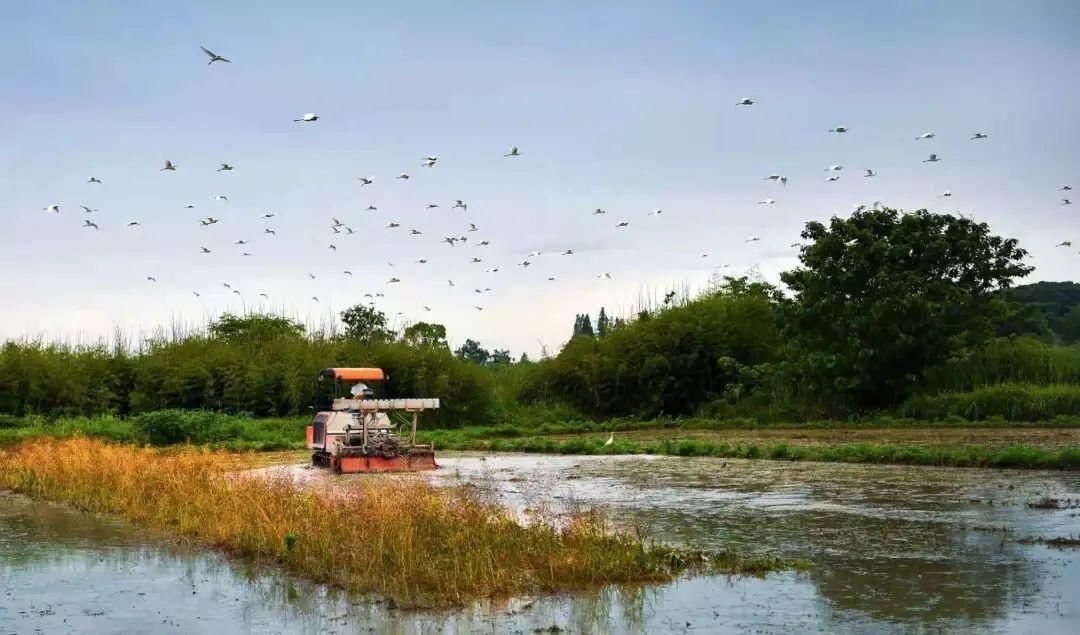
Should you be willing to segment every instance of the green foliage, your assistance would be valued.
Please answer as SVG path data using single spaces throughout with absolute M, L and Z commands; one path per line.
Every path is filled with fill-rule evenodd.
M 1059 333 L 1064 342 L 1070 344 L 1075 344 L 1080 343 L 1080 303 L 1071 309 L 1062 319 Z
M 394 338 L 387 325 L 388 321 L 384 313 L 368 305 L 358 304 L 345 310 L 340 314 L 340 318 L 345 327 L 345 334 L 347 338 L 367 343 L 375 343 L 388 341 Z
M 999 331 L 999 335 L 1032 335 L 1062 340 L 1068 343 L 1080 340 L 1080 336 L 1069 339 L 1065 333 L 1070 312 L 1075 314 L 1076 308 L 1080 306 L 1080 284 L 1070 281 L 1058 282 L 1043 281 L 1004 290 L 1001 295 L 1005 298 L 1018 304 L 1018 314 L 1004 324 Z
M 455 351 L 455 355 L 459 358 L 479 365 L 486 364 L 489 360 L 492 354 L 487 349 L 483 348 L 479 342 L 471 339 L 466 339 L 465 343 Z
M 988 225 L 946 214 L 934 214 L 921 210 L 907 215 L 891 209 L 860 210 L 847 219 L 834 217 L 828 226 L 818 222 L 808 222 L 801 236 L 811 242 L 800 254 L 801 266 L 780 276 L 795 296 L 785 307 L 784 334 L 795 351 L 788 367 L 804 389 L 856 407 L 881 407 L 896 403 L 917 387 L 926 370 L 988 340 L 1008 314 L 1006 304 L 995 293 L 1033 270 L 1022 263 L 1027 254 L 1015 241 L 990 234 Z
M 924 419 L 933 419 L 957 416 L 969 420 L 981 420 L 990 417 L 1000 417 L 1012 421 L 1031 421 L 1050 420 L 1060 416 L 1080 414 L 1080 384 L 1056 384 L 1044 385 L 1022 384 L 998 384 L 967 392 L 956 392 L 916 396 L 906 402 L 898 411 L 902 416 Z
M 443 348 L 448 348 L 447 339 L 447 333 L 444 325 L 424 322 L 418 322 L 406 328 L 403 333 L 403 341 L 414 346 L 419 346 Z
M 576 337 L 570 340 L 556 358 L 535 365 L 528 384 L 520 393 L 526 402 L 549 403 L 561 400 L 593 416 L 688 414 L 702 403 L 751 390 L 747 382 L 762 383 L 768 373 L 768 365 L 777 359 L 781 346 L 776 318 L 774 290 L 760 283 L 741 286 L 733 283 L 681 306 L 659 310 L 647 320 L 636 320 L 615 328 L 605 327 L 605 338 Z M 605 311 L 602 322 L 609 323 Z
M 977 349 L 962 352 L 951 359 L 927 372 L 923 384 L 924 391 L 930 394 L 946 391 L 966 391 L 1002 383 L 1053 384 L 1080 384 L 1080 346 L 1063 347 L 1051 345 L 1033 338 L 996 339 Z
M 424 418 L 428 425 L 459 425 L 490 421 L 494 413 L 494 384 L 491 373 L 454 357 L 446 347 L 414 346 L 401 342 L 366 342 L 351 338 L 298 337 L 288 334 L 257 341 L 195 334 L 172 341 L 158 340 L 146 341 L 137 355 L 100 346 L 73 347 L 35 342 L 9 342 L 0 349 L 0 411 L 20 416 L 35 413 L 54 415 L 131 414 L 167 409 L 208 410 L 236 413 L 247 412 L 260 417 L 290 415 L 307 412 L 321 388 L 315 380 L 318 369 L 330 366 L 378 366 L 390 375 L 382 393 L 389 397 L 433 396 L 441 398 L 442 409 Z
M 291 319 L 275 315 L 254 313 L 242 316 L 225 313 L 209 325 L 207 330 L 211 337 L 222 339 L 234 343 L 240 342 L 251 343 L 266 341 L 282 338 L 301 338 L 305 332 L 305 327 Z

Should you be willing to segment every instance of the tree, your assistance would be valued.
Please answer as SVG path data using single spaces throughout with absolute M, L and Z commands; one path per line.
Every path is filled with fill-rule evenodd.
M 611 325 L 604 307 L 601 307 L 597 321 L 596 335 L 601 338 L 605 338 L 610 330 Z
M 518 361 L 519 364 L 528 364 L 532 363 L 530 359 L 527 354 L 528 353 L 523 352 Z
M 1062 319 L 1060 335 L 1063 341 L 1068 344 L 1072 344 L 1080 342 L 1080 304 L 1073 307 L 1069 313 Z
M 589 314 L 576 314 L 572 337 L 582 335 L 590 337 L 594 336 L 593 328 Z
M 486 363 L 493 365 L 507 365 L 512 363 L 512 358 L 509 351 L 505 349 L 494 349 Z
M 1002 296 L 1017 303 L 1016 313 L 999 331 L 999 335 L 1031 334 L 1048 340 L 1063 339 L 1062 329 L 1065 318 L 1073 308 L 1080 305 L 1080 283 L 1041 281 L 1004 290 Z
M 456 356 L 465 360 L 479 364 L 483 364 L 487 363 L 491 356 L 490 352 L 482 347 L 479 342 L 471 339 L 467 339 L 464 344 L 455 351 Z
M 387 327 L 387 319 L 384 313 L 370 306 L 357 304 L 341 312 L 340 317 L 346 328 L 344 337 L 367 342 L 378 342 L 393 339 L 393 335 Z
M 416 346 L 436 347 L 447 348 L 448 346 L 446 339 L 446 329 L 444 325 L 424 322 L 418 322 L 406 328 L 403 333 L 403 340 L 407 343 Z
M 1022 263 L 1027 254 L 1014 240 L 991 235 L 987 224 L 923 210 L 903 215 L 892 209 L 859 210 L 848 219 L 833 217 L 828 226 L 818 222 L 808 223 L 801 235 L 812 243 L 801 250 L 801 267 L 782 273 L 781 278 L 795 296 L 785 307 L 784 333 L 795 348 L 796 370 L 815 392 L 858 406 L 884 406 L 901 400 L 929 367 L 943 362 L 965 347 L 977 345 L 990 337 L 1009 311 L 996 292 L 1011 285 L 1013 279 L 1027 275 L 1033 269 Z
M 251 314 L 240 316 L 229 313 L 225 313 L 209 325 L 208 332 L 213 337 L 231 342 L 269 341 L 280 338 L 301 338 L 305 332 L 305 327 L 293 320 L 284 317 L 267 314 Z

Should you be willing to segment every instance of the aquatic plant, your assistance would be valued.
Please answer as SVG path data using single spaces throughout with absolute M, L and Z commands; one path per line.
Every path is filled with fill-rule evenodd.
M 626 582 L 665 582 L 684 572 L 762 573 L 793 564 L 779 559 L 748 559 L 729 552 L 709 554 L 649 544 L 637 536 L 612 530 L 601 516 L 588 510 L 568 513 L 557 522 L 538 519 L 525 524 L 471 486 L 436 487 L 420 479 L 391 477 L 342 479 L 316 487 L 300 485 L 284 474 L 255 477 L 236 472 L 238 457 L 186 446 L 157 450 L 80 439 L 40 439 L 0 451 L 0 488 L 40 498 L 66 502 L 86 511 L 114 513 L 137 525 L 171 531 L 190 539 L 254 559 L 277 564 L 300 576 L 358 591 L 379 593 L 404 606 L 460 604 L 477 597 L 518 595 Z

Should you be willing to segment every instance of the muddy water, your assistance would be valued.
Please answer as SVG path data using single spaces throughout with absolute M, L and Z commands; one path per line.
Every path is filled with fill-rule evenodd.
M 639 457 L 454 456 L 442 457 L 436 479 L 473 478 L 516 509 L 550 514 L 577 505 L 605 508 L 617 523 L 668 542 L 805 558 L 814 565 L 807 573 L 770 575 L 765 579 L 696 578 L 661 587 L 608 589 L 580 594 L 521 599 L 439 614 L 395 611 L 370 598 L 352 597 L 263 570 L 252 570 L 216 554 L 170 546 L 158 536 L 56 506 L 0 495 L 0 632 L 211 633 L 253 632 L 529 633 L 554 626 L 573 632 L 985 632 L 1072 633 L 1080 631 L 1080 549 L 1064 550 L 1015 542 L 1026 537 L 1080 536 L 1080 509 L 1034 510 L 1024 503 L 1041 495 L 1080 499 L 1080 474 Z M 322 478 L 323 474 L 294 468 L 296 476 Z

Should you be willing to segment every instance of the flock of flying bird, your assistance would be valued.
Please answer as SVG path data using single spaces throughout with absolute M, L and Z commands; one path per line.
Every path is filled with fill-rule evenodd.
M 451 247 L 470 244 L 468 234 L 480 231 L 476 224 L 470 222 L 463 235 L 442 237 L 441 242 Z M 351 235 L 356 233 L 354 229 L 337 218 L 332 218 L 331 235 Z M 827 182 L 837 182 L 845 166 L 837 164 L 825 168 Z M 200 47 L 209 60 L 208 64 L 232 62 L 228 59 L 204 47 Z M 294 119 L 294 123 L 311 124 L 321 119 L 316 112 L 307 112 Z M 531 251 L 516 265 L 527 269 L 536 258 L 543 254 L 539 251 Z M 780 174 L 770 174 L 763 179 L 783 186 L 788 183 L 788 177 Z M 423 158 L 419 166 L 426 168 L 436 168 L 439 156 L 431 155 Z M 201 227 L 208 228 L 218 223 L 219 219 L 208 216 L 198 220 Z M 517 146 L 512 146 L 502 157 L 511 159 L 523 156 Z M 1061 205 L 1072 205 L 1068 195 L 1073 187 L 1066 185 L 1059 189 L 1066 195 L 1061 199 Z M 450 209 L 465 212 L 469 209 L 465 201 L 456 199 Z M 84 218 L 83 227 L 97 231 L 101 228 L 91 217 Z M 375 184 L 376 179 L 372 176 L 358 177 L 361 188 Z M 167 159 L 159 171 L 174 172 L 180 167 Z M 827 130 L 834 134 L 847 134 L 851 129 L 843 124 Z M 926 132 L 915 137 L 915 141 L 929 141 L 935 138 L 935 132 Z M 737 107 L 752 107 L 756 101 L 750 98 L 743 98 L 736 102 Z M 989 138 L 985 132 L 973 132 L 970 141 L 981 141 Z M 931 151 L 923 163 L 937 163 L 942 159 Z M 217 172 L 231 172 L 235 167 L 227 163 L 220 163 Z M 878 175 L 874 169 L 864 168 L 862 178 L 872 178 Z M 52 204 L 43 209 L 47 212 L 60 214 L 60 205 Z M 371 304 L 378 298 L 384 297 L 384 293 L 365 293 Z M 777 200 L 769 197 L 756 201 L 760 205 L 774 205 Z M 226 281 L 221 285 L 242 298 L 241 292 Z M 401 224 L 391 220 L 384 227 L 389 230 L 401 229 Z M 250 239 L 237 239 L 233 244 L 239 248 L 250 244 Z M 399 181 L 407 181 L 412 177 L 405 171 L 393 178 Z M 276 237 L 276 230 L 266 226 L 262 233 L 268 237 Z M 622 220 L 614 225 L 615 230 L 630 226 L 630 221 Z M 487 239 L 472 242 L 476 247 L 487 247 L 490 243 Z M 397 276 L 391 276 L 385 283 L 391 285 L 402 282 Z M 492 291 L 490 287 L 474 288 L 474 293 L 481 294 Z M 88 215 L 99 211 L 83 204 L 82 211 Z M 429 202 L 424 210 L 430 212 L 439 208 L 438 204 Z M 596 278 L 609 281 L 612 277 L 609 272 L 602 272 Z M 276 216 L 272 213 L 264 213 L 261 218 L 268 223 Z M 88 184 L 102 184 L 99 178 L 92 176 L 87 179 Z M 483 262 L 482 257 L 472 256 L 468 263 L 479 264 Z M 422 236 L 421 230 L 413 228 L 408 231 L 410 236 Z M 760 236 L 751 236 L 743 242 L 751 243 L 761 241 Z M 217 195 L 214 200 L 227 204 L 228 198 L 224 195 Z M 648 216 L 659 216 L 664 213 L 662 209 L 653 209 Z M 607 214 L 603 208 L 596 208 L 592 213 L 597 216 Z M 1071 241 L 1063 240 L 1056 247 L 1072 247 Z M 212 250 L 202 245 L 198 253 L 211 254 Z M 573 248 L 561 252 L 561 256 L 574 256 Z M 428 258 L 418 258 L 414 262 L 421 265 L 429 263 Z M 498 273 L 499 266 L 486 268 L 486 273 Z M 129 221 L 127 227 L 140 227 L 139 221 Z M 330 242 L 327 249 L 337 252 L 337 247 L 334 242 Z M 147 274 L 146 281 L 158 282 L 155 276 Z M 377 206 L 369 205 L 365 211 L 377 212 Z M 953 195 L 947 190 L 938 195 L 947 198 Z M 308 277 L 313 280 L 317 278 L 316 274 L 308 272 Z M 251 252 L 241 251 L 243 257 L 252 256 Z M 352 271 L 344 270 L 343 275 L 351 277 Z M 184 209 L 193 209 L 195 204 L 186 204 Z M 456 286 L 453 280 L 447 280 L 450 287 Z M 312 301 L 319 303 L 318 296 L 312 296 Z M 197 299 L 201 294 L 197 291 L 192 291 Z M 483 306 L 475 305 L 475 310 L 483 310 Z M 424 311 L 432 311 L 431 307 L 424 306 Z M 702 253 L 701 258 L 707 258 L 710 254 Z M 259 297 L 270 299 L 264 292 Z M 548 281 L 554 281 L 555 277 L 548 277 Z M 721 264 L 718 269 L 730 266 Z

